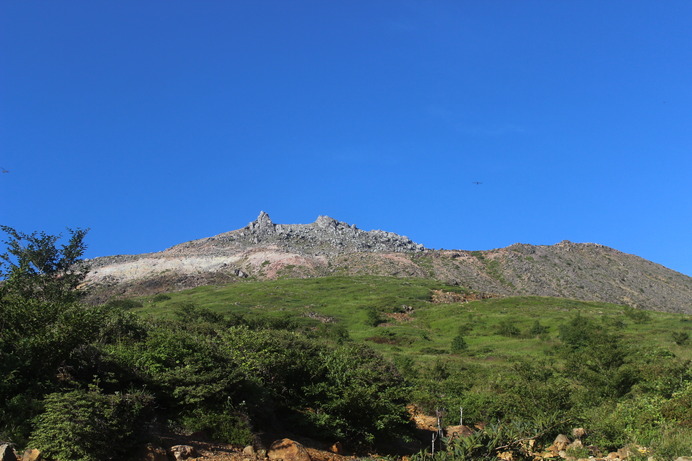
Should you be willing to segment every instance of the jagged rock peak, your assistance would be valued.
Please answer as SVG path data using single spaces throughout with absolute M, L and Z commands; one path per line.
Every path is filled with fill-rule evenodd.
M 270 231 L 274 230 L 275 226 L 270 217 L 265 211 L 261 211 L 257 219 L 247 225 L 252 230 Z
M 323 228 L 335 228 L 338 226 L 339 222 L 336 220 L 328 216 L 324 215 L 319 215 L 315 222 L 315 223 L 318 227 Z
M 232 231 L 212 238 L 219 244 L 226 246 L 232 241 L 234 245 L 273 245 L 302 254 L 318 254 L 360 252 L 393 252 L 424 251 L 425 247 L 412 241 L 404 236 L 378 230 L 368 231 L 360 230 L 354 225 L 339 221 L 326 215 L 321 215 L 313 222 L 309 224 L 274 224 L 266 212 L 262 211 L 256 220 L 251 222 L 244 228 L 237 231 Z

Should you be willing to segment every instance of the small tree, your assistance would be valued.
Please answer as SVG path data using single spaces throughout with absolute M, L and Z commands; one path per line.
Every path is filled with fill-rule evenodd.
M 5 252 L 0 255 L 0 376 L 4 377 L 0 382 L 0 438 L 9 439 L 21 444 L 26 442 L 31 418 L 41 410 L 41 401 L 45 393 L 57 388 L 57 369 L 76 347 L 87 342 L 98 333 L 98 327 L 103 320 L 96 310 L 86 309 L 75 302 L 79 297 L 77 289 L 86 276 L 86 267 L 79 261 L 85 247 L 84 242 L 85 230 L 70 231 L 72 237 L 62 247 L 55 246 L 60 237 L 41 233 L 24 234 L 6 226 L 0 226 L 0 230 L 6 233 Z
M 0 226 L 0 229 L 10 237 L 2 242 L 6 244 L 6 252 L 0 255 L 0 277 L 7 279 L 3 286 L 3 293 L 42 301 L 55 302 L 72 302 L 77 300 L 81 294 L 79 287 L 87 275 L 88 267 L 81 259 L 86 247 L 84 240 L 88 230 L 80 229 L 68 229 L 70 237 L 67 243 L 60 246 L 56 245 L 61 236 L 49 235 L 44 232 L 22 233 L 8 226 Z

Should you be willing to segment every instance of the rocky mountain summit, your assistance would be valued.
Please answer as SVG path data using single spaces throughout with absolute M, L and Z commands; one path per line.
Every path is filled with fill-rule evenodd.
M 331 255 L 360 252 L 415 252 L 424 251 L 425 247 L 412 241 L 406 237 L 380 230 L 364 231 L 353 225 L 338 221 L 328 216 L 319 216 L 314 223 L 306 224 L 274 224 L 267 213 L 261 212 L 256 220 L 241 229 L 202 239 L 184 243 L 170 248 L 167 252 L 173 254 L 206 254 L 244 251 L 257 246 L 275 246 L 283 250 L 307 256 Z
M 102 257 L 90 261 L 92 270 L 89 276 L 93 302 L 102 302 L 114 296 L 140 295 L 189 288 L 202 285 L 232 283 L 246 278 L 267 279 L 282 277 L 314 277 L 336 275 L 367 275 L 433 278 L 449 284 L 464 286 L 474 290 L 504 296 L 530 295 L 560 297 L 623 304 L 642 309 L 692 313 L 692 278 L 641 258 L 602 245 L 564 241 L 554 245 L 515 244 L 508 247 L 486 251 L 432 250 L 394 233 L 377 230 L 367 231 L 323 215 L 311 224 L 276 224 L 263 212 L 244 228 L 197 240 L 186 242 L 156 253 Z

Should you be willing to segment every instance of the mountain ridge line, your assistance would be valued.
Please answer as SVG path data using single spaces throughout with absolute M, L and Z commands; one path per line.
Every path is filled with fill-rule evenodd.
M 132 296 L 184 289 L 202 285 L 232 283 L 248 278 L 267 279 L 282 277 L 314 277 L 334 275 L 370 275 L 431 278 L 450 284 L 505 296 L 522 295 L 550 296 L 625 304 L 636 308 L 671 312 L 692 313 L 692 278 L 656 263 L 597 243 L 574 243 L 566 240 L 552 245 L 513 244 L 507 247 L 481 251 L 429 249 L 404 236 L 380 230 L 365 231 L 327 216 L 320 216 L 310 224 L 275 224 L 264 211 L 244 228 L 178 244 L 159 252 L 98 257 L 89 260 L 92 270 L 87 281 L 94 291 L 94 303 L 115 296 Z

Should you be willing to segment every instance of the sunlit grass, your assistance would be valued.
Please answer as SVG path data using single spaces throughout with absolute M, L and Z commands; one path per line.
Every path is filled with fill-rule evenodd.
M 301 324 L 315 325 L 320 322 L 308 317 L 311 313 L 330 319 L 347 330 L 353 340 L 367 343 L 390 358 L 402 353 L 412 357 L 418 364 L 442 357 L 448 361 L 498 365 L 520 358 L 550 356 L 557 341 L 560 326 L 577 314 L 616 326 L 616 331 L 635 346 L 666 349 L 682 359 L 692 359 L 691 346 L 675 344 L 671 337 L 671 331 L 692 331 L 692 322 L 689 315 L 651 312 L 639 323 L 627 315 L 628 307 L 613 304 L 544 297 L 520 297 L 496 298 L 464 303 L 434 304 L 430 301 L 433 289 L 462 292 L 463 288 L 425 279 L 357 276 L 244 282 L 223 286 L 207 286 L 169 294 L 170 299 L 157 302 L 152 301 L 153 297 L 141 298 L 145 307 L 136 310 L 144 315 L 170 316 L 175 309 L 190 303 L 224 315 L 240 314 L 249 318 L 290 318 Z M 449 353 L 452 339 L 461 332 L 469 347 L 462 355 Z M 503 324 L 513 325 L 520 333 L 516 336 L 504 336 L 500 331 Z M 531 328 L 537 320 L 548 332 L 540 336 L 530 334 Z M 374 309 L 382 322 L 377 326 L 368 323 L 368 311 Z M 387 314 L 407 312 L 398 318 L 389 318 Z

